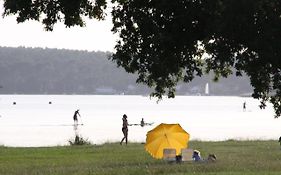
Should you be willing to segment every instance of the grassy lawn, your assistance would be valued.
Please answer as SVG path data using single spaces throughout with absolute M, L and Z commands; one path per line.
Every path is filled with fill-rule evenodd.
M 181 175 L 185 174 L 228 175 L 243 175 L 247 174 L 254 175 L 258 174 L 281 175 L 281 150 L 278 141 L 235 141 L 213 142 L 193 141 L 189 143 L 189 147 L 200 150 L 202 157 L 207 157 L 208 153 L 213 153 L 217 155 L 217 162 L 213 163 L 196 163 L 192 162 L 179 164 L 166 162 L 162 160 L 153 159 L 144 149 L 144 145 L 137 143 L 130 143 L 126 146 L 121 146 L 117 143 L 113 143 L 101 145 L 81 146 L 49 147 L 45 148 L 20 148 L 0 147 L 0 174 L 3 175 L 93 175 L 97 174 L 106 175 L 130 174 L 134 175 L 153 174 L 169 174 Z

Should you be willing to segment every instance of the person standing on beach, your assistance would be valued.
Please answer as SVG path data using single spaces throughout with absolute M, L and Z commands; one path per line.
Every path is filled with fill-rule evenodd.
M 74 113 L 73 119 L 74 121 L 74 125 L 78 125 L 78 114 L 81 118 L 80 112 L 79 114 L 79 109 L 77 109 Z
M 121 146 L 123 142 L 125 139 L 125 141 L 127 145 L 128 139 L 128 127 L 129 125 L 127 120 L 127 116 L 128 115 L 124 114 L 122 119 L 123 121 L 122 127 L 122 131 L 124 136 L 121 141 L 120 144 Z

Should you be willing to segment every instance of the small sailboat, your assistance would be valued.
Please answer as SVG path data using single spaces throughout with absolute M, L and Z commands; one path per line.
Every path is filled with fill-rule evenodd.
M 210 84 L 206 83 L 205 88 L 205 95 L 209 95 L 209 85 Z

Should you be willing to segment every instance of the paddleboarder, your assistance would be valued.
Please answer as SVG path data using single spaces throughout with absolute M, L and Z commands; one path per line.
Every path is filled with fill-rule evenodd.
M 74 121 L 74 125 L 78 125 L 78 114 L 81 118 L 80 112 L 79 114 L 79 109 L 77 109 L 74 113 L 73 119 Z

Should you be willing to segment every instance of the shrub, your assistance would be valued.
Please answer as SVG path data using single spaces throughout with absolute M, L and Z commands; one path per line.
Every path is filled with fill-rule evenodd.
M 71 146 L 76 145 L 89 145 L 92 143 L 87 139 L 86 139 L 81 136 L 77 135 L 74 139 L 71 139 L 68 141 Z

